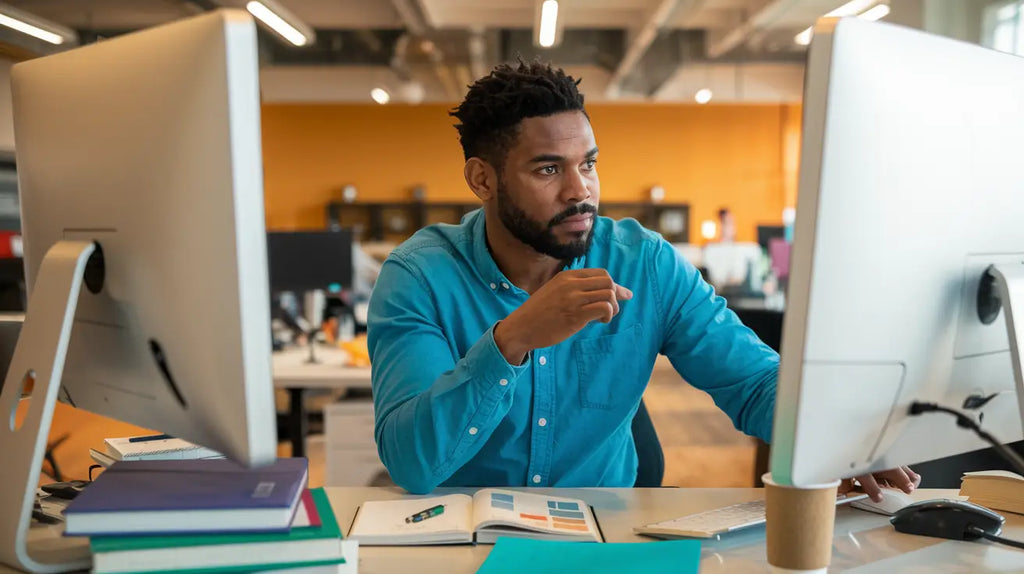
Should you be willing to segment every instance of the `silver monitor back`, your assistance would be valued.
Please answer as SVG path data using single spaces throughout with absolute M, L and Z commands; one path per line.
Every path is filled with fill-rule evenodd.
M 257 47 L 254 20 L 243 11 L 218 11 L 13 66 L 12 79 L 17 158 L 21 197 L 27 282 L 30 292 L 46 251 L 59 240 L 97 241 L 102 249 L 106 267 L 105 288 L 97 295 L 81 290 L 60 396 L 74 406 L 204 444 L 247 466 L 269 463 L 276 457 L 276 431 L 271 372 L 271 349 L 263 200 Z
M 1022 439 L 1022 430 L 1004 316 L 986 326 L 978 317 L 976 301 L 979 281 L 989 264 L 1024 263 L 1024 96 L 1024 62 L 1022 58 L 888 24 L 846 19 L 818 21 L 809 54 L 805 87 L 803 135 L 797 211 L 771 459 L 773 478 L 781 483 L 808 485 L 978 449 L 988 446 L 944 414 L 907 415 L 913 401 L 930 401 L 959 409 L 969 395 L 1001 394 L 973 414 L 987 429 L 1005 442 Z

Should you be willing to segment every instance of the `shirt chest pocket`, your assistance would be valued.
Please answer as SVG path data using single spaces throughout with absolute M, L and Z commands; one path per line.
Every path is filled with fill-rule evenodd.
M 609 410 L 622 406 L 632 406 L 644 386 L 639 379 L 641 325 L 637 324 L 619 332 L 610 334 L 576 340 L 573 344 L 573 352 L 577 365 L 580 407 L 585 408 Z

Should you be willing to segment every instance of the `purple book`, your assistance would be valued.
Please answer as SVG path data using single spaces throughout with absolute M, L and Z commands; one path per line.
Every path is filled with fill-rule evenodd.
M 283 458 L 266 467 L 246 468 L 226 459 L 122 461 L 111 466 L 69 504 L 65 512 L 67 535 L 136 535 L 217 532 L 287 532 L 307 483 L 308 461 L 304 458 Z

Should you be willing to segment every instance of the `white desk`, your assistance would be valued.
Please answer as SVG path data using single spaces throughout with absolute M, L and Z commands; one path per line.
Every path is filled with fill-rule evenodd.
M 1024 552 L 984 542 L 961 542 L 897 533 L 888 523 L 887 517 L 841 506 L 837 512 L 831 572 L 848 572 L 852 574 L 890 574 L 894 572 L 942 572 L 947 573 L 1024 572 Z M 650 542 L 654 540 L 631 533 L 634 526 L 762 497 L 761 489 L 663 489 L 529 489 L 583 499 L 593 506 L 604 535 L 609 542 Z M 418 574 L 474 574 L 490 552 L 490 545 L 421 547 L 361 547 L 358 569 L 361 574 L 403 574 L 411 569 Z M 763 526 L 729 536 L 719 541 L 703 541 L 700 569 L 701 574 L 767 573 Z M 366 500 L 394 499 L 409 496 L 398 488 L 335 487 L 326 489 L 341 528 L 347 534 L 357 507 Z M 1007 519 L 1003 535 L 1010 539 L 1024 540 L 1024 516 L 1003 512 Z M 918 499 L 956 497 L 956 490 L 921 490 L 913 496 Z M 43 539 L 58 537 L 58 530 L 46 528 L 29 537 Z M 432 496 L 457 492 L 471 493 L 476 489 L 437 489 Z M 0 574 L 6 574 L 15 570 L 0 566 Z
M 1024 572 L 1024 552 L 987 543 L 953 541 L 897 533 L 890 524 L 887 517 L 841 506 L 837 513 L 831 572 L 882 573 L 905 571 L 912 567 L 921 572 Z M 762 497 L 761 489 L 663 489 L 529 489 L 583 499 L 594 507 L 598 521 L 608 542 L 650 542 L 654 540 L 631 533 L 634 526 Z M 490 545 L 466 546 L 440 547 L 360 547 L 359 574 L 406 573 L 412 568 L 418 574 L 474 574 L 492 549 Z M 721 540 L 702 542 L 701 574 L 767 572 L 763 526 L 736 533 Z M 347 534 L 358 505 L 367 500 L 393 499 L 407 496 L 398 488 L 327 487 L 327 492 L 342 530 Z M 1007 519 L 1004 536 L 1024 541 L 1024 516 L 1003 513 Z M 913 496 L 919 499 L 956 497 L 956 490 L 921 490 Z M 474 489 L 439 489 L 431 495 L 461 492 L 473 493 Z
M 308 363 L 309 353 L 308 347 L 297 347 L 273 353 L 272 359 L 274 387 L 287 390 L 289 397 L 288 432 L 292 445 L 292 456 L 305 456 L 305 439 L 307 435 L 307 416 L 304 399 L 306 389 L 347 389 L 352 388 L 369 389 L 371 385 L 371 371 L 369 367 L 350 367 L 345 365 L 347 354 L 344 350 L 325 346 L 318 346 L 315 351 L 316 363 Z

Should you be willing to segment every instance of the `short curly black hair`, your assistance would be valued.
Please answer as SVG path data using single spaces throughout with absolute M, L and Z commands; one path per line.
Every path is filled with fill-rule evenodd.
M 578 90 L 579 79 L 575 79 L 564 72 L 538 60 L 528 63 L 519 58 L 516 65 L 500 64 L 490 74 L 473 83 L 461 104 L 448 113 L 460 122 L 455 125 L 460 137 L 465 159 L 478 157 L 486 161 L 500 173 L 508 150 L 513 145 L 521 120 L 533 117 L 544 117 L 566 111 L 581 111 L 586 115 L 583 96 Z

